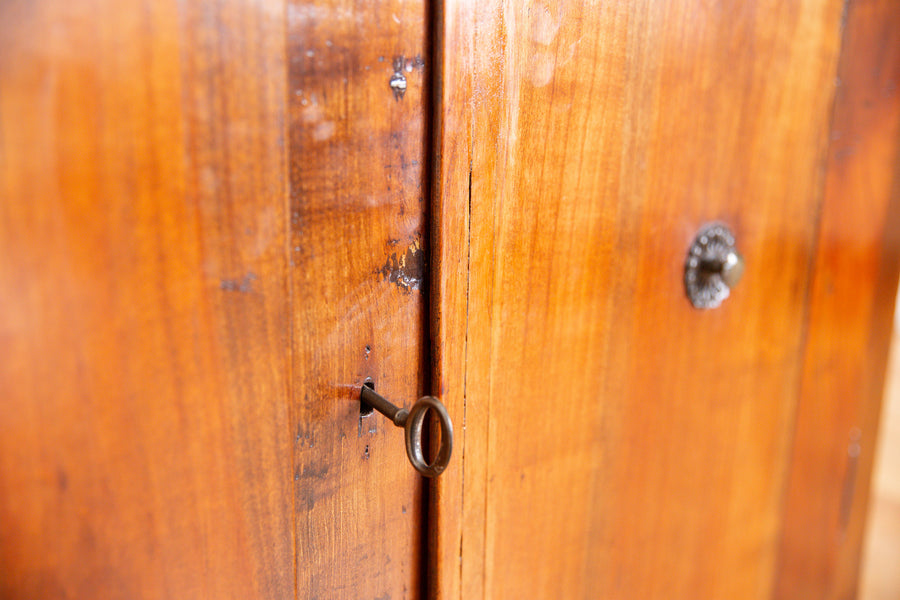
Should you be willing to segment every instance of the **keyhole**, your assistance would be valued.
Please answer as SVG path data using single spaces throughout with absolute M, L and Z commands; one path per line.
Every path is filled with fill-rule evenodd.
M 365 402 L 361 400 L 360 403 L 360 417 L 366 417 L 372 414 L 374 410 L 372 406 Z M 363 385 L 375 391 L 374 383 L 371 378 L 367 378 Z

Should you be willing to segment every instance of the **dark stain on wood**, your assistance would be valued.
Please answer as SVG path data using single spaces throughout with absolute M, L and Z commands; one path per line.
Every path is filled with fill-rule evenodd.
M 425 279 L 425 253 L 417 239 L 407 248 L 406 252 L 398 255 L 396 252 L 392 253 L 380 271 L 385 280 L 395 284 L 402 289 L 407 291 L 420 289 Z

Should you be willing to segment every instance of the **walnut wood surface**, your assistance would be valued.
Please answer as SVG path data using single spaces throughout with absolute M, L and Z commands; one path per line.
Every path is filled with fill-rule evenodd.
M 841 599 L 855 597 L 859 575 L 859 563 L 890 335 L 900 253 L 900 202 L 897 173 L 900 126 L 900 5 L 891 0 L 869 0 L 848 3 L 818 238 L 810 296 L 809 321 L 782 535 L 776 599 Z
M 457 466 L 436 482 L 431 498 L 430 563 L 433 594 L 446 598 L 768 598 L 783 588 L 785 523 L 810 495 L 827 493 L 826 512 L 836 503 L 831 473 L 821 483 L 804 488 L 797 471 L 817 457 L 803 454 L 808 438 L 843 430 L 844 423 L 805 416 L 812 331 L 829 336 L 829 305 L 809 282 L 837 277 L 848 292 L 860 276 L 873 291 L 854 303 L 873 317 L 852 322 L 862 341 L 888 327 L 895 268 L 891 235 L 886 258 L 878 254 L 896 140 L 880 131 L 876 150 L 860 159 L 865 170 L 877 171 L 878 215 L 868 216 L 865 202 L 828 198 L 838 191 L 825 175 L 845 5 L 839 1 L 659 2 L 620 3 L 453 3 L 438 14 L 440 76 L 435 197 L 435 379 L 456 422 L 463 422 Z M 720 310 L 693 310 L 682 292 L 683 258 L 695 231 L 714 219 L 732 227 L 748 266 L 743 280 Z M 865 225 L 862 272 L 821 264 L 820 254 L 835 255 L 859 222 Z M 828 402 L 871 408 L 880 389 L 877 363 L 865 380 L 868 397 L 841 399 L 838 388 L 828 388 Z M 867 371 L 866 358 L 884 357 L 878 342 L 867 355 L 841 350 L 836 373 Z M 867 55 L 859 62 L 876 61 L 885 86 L 884 54 Z M 859 545 L 851 542 L 839 550 L 851 565 Z M 857 478 L 868 477 L 868 464 L 859 462 Z M 846 459 L 813 469 L 845 468 Z M 870 93 L 872 79 L 854 78 Z
M 406 456 L 402 431 L 378 414 L 360 419 L 359 388 L 370 377 L 381 395 L 407 406 L 424 392 L 424 348 L 427 233 L 424 228 L 425 15 L 423 2 L 384 1 L 376 3 L 295 1 L 287 5 L 291 236 L 291 297 L 294 305 L 292 419 L 295 429 L 296 520 L 298 591 L 299 598 L 417 598 L 422 576 L 422 482 Z M 408 86 L 402 97 L 396 97 L 390 83 L 398 71 Z
M 423 280 L 424 12 L 423 3 L 136 2 L 40 0 L 0 3 L 0 469 L 0 597 L 9 598 L 257 598 L 416 597 L 420 586 L 421 483 L 405 457 L 402 432 L 374 416 L 361 421 L 356 393 L 367 375 L 386 396 L 408 404 L 422 389 Z M 398 101 L 389 85 L 400 55 L 408 89 Z

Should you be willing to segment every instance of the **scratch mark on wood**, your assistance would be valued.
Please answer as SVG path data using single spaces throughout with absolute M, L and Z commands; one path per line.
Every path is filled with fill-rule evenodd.
M 389 85 L 393 92 L 395 100 L 399 101 L 404 95 L 407 88 L 407 81 L 405 75 L 403 74 L 404 60 L 404 56 L 398 56 L 394 58 L 393 63 L 394 72 L 389 81 Z
M 244 293 L 252 292 L 252 282 L 259 278 L 252 272 L 248 272 L 242 279 L 222 279 L 220 283 L 220 289 L 224 291 L 232 291 Z

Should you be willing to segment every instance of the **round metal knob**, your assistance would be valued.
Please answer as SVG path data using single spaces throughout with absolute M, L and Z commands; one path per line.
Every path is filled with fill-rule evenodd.
M 686 293 L 693 306 L 700 309 L 709 309 L 718 307 L 730 294 L 731 289 L 738 283 L 744 272 L 744 260 L 735 248 L 735 238 L 731 231 L 723 224 L 715 223 L 703 227 L 695 238 L 688 252 L 685 264 L 684 284 Z

